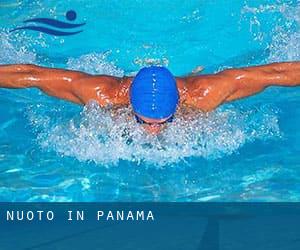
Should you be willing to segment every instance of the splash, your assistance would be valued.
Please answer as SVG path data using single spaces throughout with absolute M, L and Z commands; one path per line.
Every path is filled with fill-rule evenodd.
M 300 60 L 300 6 L 295 7 L 287 7 L 282 10 L 282 15 L 286 18 L 287 22 L 285 27 L 278 26 L 278 25 L 274 27 L 272 41 L 269 47 L 270 51 L 269 62 L 284 61 L 289 61 Z
M 300 5 L 291 6 L 286 3 L 280 1 L 275 4 L 269 5 L 260 5 L 257 7 L 251 7 L 247 5 L 242 9 L 242 16 L 246 13 L 251 13 L 250 22 L 250 31 L 254 36 L 254 40 L 262 41 L 268 37 L 271 37 L 271 41 L 268 46 L 269 52 L 269 56 L 266 61 L 268 63 L 282 61 L 292 61 L 300 59 Z M 268 24 L 261 19 L 263 14 L 272 13 L 279 14 L 281 18 L 278 19 L 278 23 L 276 23 L 272 29 L 269 30 L 270 34 L 265 34 L 262 30 L 262 26 Z
M 7 33 L 9 32 L 1 31 L 0 32 L 0 64 L 4 64 L 25 63 L 35 63 L 36 61 L 36 54 L 33 52 L 28 50 L 28 48 L 19 41 L 20 36 L 14 35 L 16 36 L 11 36 Z
M 169 60 L 166 58 L 165 57 L 161 58 L 141 58 L 137 57 L 139 58 L 135 58 L 133 62 L 137 65 L 141 67 L 143 67 L 153 65 L 163 66 L 167 67 L 169 63 Z
M 67 63 L 67 67 L 70 69 L 75 70 L 82 71 L 93 74 L 103 74 L 116 76 L 120 77 L 124 76 L 124 71 L 116 66 L 115 66 L 113 62 L 109 62 L 107 58 L 109 56 L 110 52 L 111 51 L 106 51 L 108 52 L 100 53 L 92 53 L 80 56 L 79 58 L 70 58 Z
M 270 5 L 272 4 L 268 4 L 266 5 L 260 5 L 257 7 L 252 7 L 247 5 L 246 4 L 242 10 L 242 14 L 245 13 L 251 13 L 255 15 L 258 14 L 266 12 L 281 12 L 285 11 L 285 9 L 289 6 L 286 4 L 279 5 L 277 4 Z
M 61 155 L 74 157 L 81 161 L 91 161 L 105 166 L 116 165 L 122 160 L 139 163 L 163 166 L 181 162 L 190 157 L 202 157 L 208 159 L 214 159 L 235 153 L 246 143 L 258 140 L 265 140 L 280 137 L 280 133 L 276 111 L 269 109 L 259 112 L 251 110 L 245 111 L 238 110 L 231 107 L 223 110 L 218 110 L 207 115 L 194 111 L 181 109 L 174 122 L 167 125 L 162 133 L 157 136 L 150 135 L 138 124 L 132 118 L 132 111 L 128 108 L 115 109 L 109 108 L 104 109 L 99 107 L 95 101 L 86 105 L 80 115 L 69 119 L 53 121 L 58 116 L 64 117 L 64 114 L 58 114 L 56 110 L 47 115 L 39 116 L 41 107 L 32 107 L 28 112 L 28 117 L 37 134 L 37 141 L 42 148 L 49 151 L 54 151 Z

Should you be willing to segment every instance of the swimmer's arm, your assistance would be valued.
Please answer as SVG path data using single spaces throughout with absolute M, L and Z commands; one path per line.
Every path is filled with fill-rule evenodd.
M 184 96 L 184 100 L 186 104 L 202 110 L 202 111 L 209 112 L 216 108 L 223 103 L 250 96 L 262 91 L 269 86 L 296 86 L 300 84 L 300 62 L 288 62 L 286 63 L 276 63 L 265 65 L 245 68 L 225 70 L 213 75 L 205 75 L 185 78 L 186 93 Z
M 76 71 L 59 69 L 47 68 L 29 64 L 18 64 L 16 65 L 0 65 L 0 88 L 38 88 L 49 95 L 76 103 L 83 104 L 87 103 L 89 100 L 94 99 L 98 101 L 100 105 L 105 104 L 109 99 L 113 105 L 115 100 L 111 100 L 114 92 L 114 91 L 120 88 L 120 83 L 123 79 L 107 76 L 95 76 Z
M 233 78 L 233 81 L 236 83 L 237 87 L 236 91 L 226 98 L 226 101 L 231 101 L 253 95 L 262 91 L 266 88 L 270 86 L 283 86 L 292 87 L 300 85 L 300 62 L 286 62 L 282 63 L 275 63 L 259 66 L 238 69 L 228 70 L 229 77 Z
M 81 103 L 80 99 L 73 93 L 73 86 L 76 81 L 80 79 L 88 76 L 89 75 L 80 72 L 58 69 L 48 68 L 30 64 L 16 64 L 14 65 L 0 65 L 0 87 L 5 88 L 38 88 L 47 94 L 52 96 L 70 101 L 77 103 Z

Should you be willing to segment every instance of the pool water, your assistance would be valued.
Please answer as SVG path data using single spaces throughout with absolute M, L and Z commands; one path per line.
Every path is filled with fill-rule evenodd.
M 92 101 L 83 107 L 47 96 L 35 89 L 14 90 L 0 89 L 0 201 L 300 201 L 300 195 L 300 117 L 300 88 L 273 87 L 256 96 L 224 105 L 207 115 L 200 112 L 179 109 L 174 123 L 168 125 L 164 132 L 156 137 L 148 135 L 131 117 L 131 107 L 114 110 L 110 107 L 103 109 Z M 95 74 L 106 74 L 118 76 L 133 75 L 143 66 L 151 64 L 165 65 L 177 76 L 186 75 L 199 65 L 204 67 L 203 73 L 213 73 L 226 68 L 254 65 L 279 61 L 300 60 L 300 1 L 234 0 L 229 4 L 226 0 L 194 1 L 170 1 L 130 0 L 126 1 L 108 0 L 98 2 L 90 0 L 56 1 L 36 1 L 6 0 L 0 2 L 0 64 L 25 63 L 79 70 Z M 73 23 L 86 23 L 76 35 L 58 37 L 27 30 L 9 32 L 15 28 L 24 25 L 23 21 L 30 18 L 47 17 L 67 21 L 65 15 L 68 10 L 76 10 L 77 16 Z

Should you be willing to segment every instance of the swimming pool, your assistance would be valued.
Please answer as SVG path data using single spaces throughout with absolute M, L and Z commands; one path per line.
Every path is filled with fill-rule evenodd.
M 257 96 L 224 105 L 206 117 L 200 113 L 191 113 L 188 118 L 178 116 L 173 124 L 157 137 L 148 136 L 133 120 L 128 119 L 129 108 L 117 110 L 112 114 L 109 109 L 102 109 L 92 102 L 82 107 L 46 96 L 34 89 L 18 90 L 0 89 L 0 201 L 300 201 L 299 181 L 300 173 L 299 88 L 276 88 L 268 89 Z M 130 0 L 126 1 L 102 0 L 101 4 L 91 0 L 55 1 L 35 1 L 5 0 L 0 2 L 0 64 L 19 63 L 33 63 L 46 66 L 76 69 L 92 73 L 116 75 L 133 74 L 142 66 L 154 63 L 165 65 L 177 76 L 186 75 L 199 64 L 204 66 L 204 73 L 212 73 L 226 68 L 300 59 L 300 1 L 270 1 L 254 0 L 229 2 L 224 0 L 196 1 L 170 1 Z M 10 32 L 28 18 L 46 17 L 65 20 L 67 10 L 77 11 L 76 23 L 85 23 L 80 34 L 69 36 L 57 37 L 37 32 L 25 30 Z

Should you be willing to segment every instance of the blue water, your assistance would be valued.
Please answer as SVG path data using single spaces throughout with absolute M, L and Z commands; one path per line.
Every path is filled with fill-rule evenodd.
M 16 90 L 0 89 L 0 201 L 300 201 L 300 142 L 299 123 L 300 111 L 300 88 L 277 88 L 273 87 L 256 96 L 224 105 L 206 117 L 202 113 L 191 111 L 185 116 L 178 113 L 176 121 L 157 137 L 149 136 L 130 117 L 130 107 L 117 110 L 101 109 L 93 101 L 82 107 L 44 95 L 36 89 Z M 204 73 L 212 73 L 226 68 L 253 65 L 277 61 L 300 60 L 300 1 L 269 1 L 255 0 L 229 2 L 224 0 L 196 1 L 104 0 L 99 2 L 90 0 L 56 1 L 35 1 L 5 0 L 0 2 L 0 64 L 21 63 L 32 63 L 47 66 L 80 70 L 92 73 L 120 76 L 127 74 L 134 75 L 141 66 L 155 63 L 167 66 L 177 76 L 186 75 L 199 65 L 204 66 Z M 46 17 L 67 21 L 65 15 L 68 10 L 74 10 L 78 13 L 75 23 L 86 23 L 81 33 L 67 37 L 56 37 L 32 31 L 9 31 L 24 24 L 24 20 L 29 18 Z

